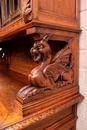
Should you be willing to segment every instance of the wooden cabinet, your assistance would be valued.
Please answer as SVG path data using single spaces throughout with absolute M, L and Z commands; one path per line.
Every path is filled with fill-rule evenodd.
M 23 130 L 21 129 L 28 130 L 76 130 L 76 126 L 77 114 L 76 110 L 77 103 L 81 101 L 84 97 L 79 93 L 78 78 L 79 52 L 79 35 L 81 31 L 80 28 L 80 20 L 79 15 L 80 0 L 64 0 L 66 1 L 60 0 L 21 0 L 20 15 L 8 23 L 1 26 L 0 33 L 0 46 L 5 54 L 4 61 L 4 68 L 2 65 L 1 68 L 3 77 L 4 77 L 2 85 L 7 86 L 7 90 L 2 87 L 2 92 L 1 101 L 7 109 L 7 116 L 4 114 L 3 123 L 1 123 L 1 129 L 8 129 Z M 5 95 L 8 90 L 7 102 L 3 100 Z M 31 55 L 34 57 L 32 61 Z M 1 20 L 3 17 L 1 14 Z M 11 106 L 11 112 L 9 106 Z M 12 117 L 16 117 L 13 120 Z M 3 82 L 7 81 L 7 83 Z
M 1 29 L 0 34 L 0 38 L 1 36 L 2 41 L 6 39 L 7 36 L 7 39 L 15 37 L 15 34 L 17 38 L 19 35 L 16 35 L 20 33 L 21 33 L 20 35 L 27 35 L 26 30 L 27 29 L 33 27 L 38 27 L 52 28 L 60 30 L 66 30 L 76 32 L 80 33 L 78 32 L 82 31 L 80 30 L 79 19 L 79 0 L 68 1 L 66 0 L 64 2 L 59 0 L 58 1 L 54 0 L 50 1 L 50 4 L 48 0 L 44 0 L 43 2 L 40 0 L 35 0 L 37 1 L 31 0 L 24 0 L 26 1 L 21 0 L 21 7 L 19 6 L 21 9 L 22 15 L 21 15 L 17 18 L 10 22 L 11 23 Z M 3 20 L 3 17 L 2 18 Z M 28 24 L 25 24 L 26 23 Z M 32 34 L 32 31 L 31 32 Z
M 56 28 L 67 28 L 75 30 L 78 30 L 79 28 L 79 0 L 71 0 L 73 1 L 68 0 L 62 1 L 64 0 L 50 0 L 50 3 L 49 0 L 43 0 L 45 1 L 39 0 L 35 0 L 37 1 L 31 0 L 28 2 L 30 5 L 30 9 L 31 7 L 30 15 L 26 18 L 30 18 L 29 19 L 25 19 L 25 23 L 26 22 L 29 20 L 35 21 L 33 22 L 40 25 L 39 26 L 44 24 L 45 25 L 49 26 L 49 25 Z M 24 8 L 27 6 L 25 4 Z M 23 5 L 24 5 L 24 4 L 22 1 Z

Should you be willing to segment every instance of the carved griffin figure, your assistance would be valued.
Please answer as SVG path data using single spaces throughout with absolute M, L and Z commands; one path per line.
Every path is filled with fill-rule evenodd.
M 73 66 L 71 58 L 72 53 L 71 52 L 69 45 L 69 43 L 62 49 L 59 51 L 57 53 L 53 59 L 52 58 L 51 50 L 49 44 L 47 42 L 49 38 L 47 35 L 45 36 L 44 36 L 42 40 L 38 41 L 36 41 L 30 51 L 30 52 L 33 57 L 34 61 L 38 63 L 39 65 L 31 71 L 32 72 L 28 75 L 29 85 L 24 87 L 23 88 L 19 90 L 18 94 L 22 96 L 22 98 L 28 97 L 35 94 L 40 90 L 52 89 L 57 86 L 58 88 L 59 83 L 63 83 L 64 81 L 64 86 L 67 82 L 68 84 L 73 82 L 73 73 L 72 66 Z

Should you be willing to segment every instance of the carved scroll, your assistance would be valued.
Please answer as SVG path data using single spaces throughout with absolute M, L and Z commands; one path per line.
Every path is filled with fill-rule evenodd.
M 32 13 L 31 4 L 31 0 L 27 0 L 26 7 L 24 9 L 23 14 L 24 22 L 26 23 L 32 20 Z
M 19 89 L 18 95 L 19 95 L 23 98 L 29 97 L 38 93 L 41 91 L 52 90 L 55 88 L 59 88 L 57 87 L 62 86 L 69 84 L 72 84 L 74 79 L 72 67 L 73 66 L 72 53 L 69 45 L 70 43 L 70 42 L 62 49 L 59 51 L 57 53 L 52 60 L 52 57 L 51 50 L 49 45 L 47 41 L 48 41 L 49 37 L 47 35 L 45 36 L 44 36 L 42 40 L 38 41 L 36 41 L 30 51 L 31 55 L 32 55 L 35 62 L 39 64 L 36 68 L 34 68 L 28 76 L 29 84 L 30 85 L 26 86 L 20 90 Z

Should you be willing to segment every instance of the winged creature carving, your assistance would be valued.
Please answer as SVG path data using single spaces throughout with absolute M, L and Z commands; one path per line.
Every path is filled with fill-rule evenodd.
M 38 66 L 34 68 L 28 76 L 29 84 L 30 85 L 26 86 L 19 90 L 18 94 L 23 98 L 28 97 L 37 93 L 41 90 L 51 89 L 51 90 L 55 87 L 59 87 L 60 82 L 61 83 L 64 83 L 64 86 L 66 83 L 70 84 L 72 83 L 74 78 L 73 73 L 72 67 L 73 65 L 73 61 L 71 59 L 72 53 L 70 48 L 69 45 L 70 42 L 62 49 L 59 51 L 57 53 L 53 59 L 52 58 L 51 50 L 49 45 L 47 41 L 48 41 L 49 37 L 50 36 L 46 36 L 48 35 L 44 36 L 42 40 L 38 41 L 36 41 L 30 51 L 30 52 L 33 57 L 34 61 L 38 63 Z

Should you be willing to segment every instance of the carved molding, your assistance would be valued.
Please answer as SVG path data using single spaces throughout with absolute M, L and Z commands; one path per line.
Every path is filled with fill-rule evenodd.
M 23 20 L 21 19 L 23 18 L 20 18 L 18 19 L 14 21 L 12 21 L 14 22 L 4 27 L 0 30 L 0 37 L 5 35 L 9 33 L 13 33 L 11 32 L 14 31 L 19 28 L 23 27 L 25 24 Z
M 42 120 L 47 118 L 48 117 L 52 116 L 52 115 L 64 110 L 64 109 L 69 107 L 70 106 L 71 106 L 76 103 L 80 102 L 83 98 L 84 97 L 79 94 L 78 93 L 76 98 L 72 97 L 72 99 L 68 101 L 65 101 L 64 99 L 64 103 L 62 105 L 55 107 L 54 107 L 50 109 L 49 107 L 49 109 L 42 112 L 36 113 L 38 114 L 33 114 L 33 115 L 23 119 L 24 120 L 19 121 L 15 123 L 11 124 L 10 125 L 1 127 L 1 129 L 5 130 L 6 129 L 11 130 L 9 129 L 19 130 L 23 129 L 28 128 L 32 125 L 36 124 L 37 122 L 42 121 Z M 69 122 L 70 125 L 70 122 L 73 122 L 74 119 L 74 122 L 77 118 L 71 114 L 68 122 Z M 60 125 L 57 126 L 60 127 Z M 63 121 L 62 119 L 61 121 Z M 60 124 L 59 122 L 58 124 Z M 67 122 L 67 119 L 66 120 Z M 71 121 L 70 120 L 71 118 Z

